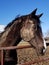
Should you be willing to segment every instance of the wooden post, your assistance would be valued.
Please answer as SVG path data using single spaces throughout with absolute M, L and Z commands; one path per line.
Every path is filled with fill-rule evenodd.
M 3 65 L 4 62 L 3 57 L 3 50 L 1 50 L 1 65 Z

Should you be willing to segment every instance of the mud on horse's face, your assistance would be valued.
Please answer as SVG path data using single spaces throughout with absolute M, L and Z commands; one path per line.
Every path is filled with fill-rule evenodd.
M 24 25 L 24 26 L 21 30 L 21 37 L 22 37 L 24 41 L 30 41 L 33 37 L 34 39 L 36 28 L 36 24 L 35 26 L 34 21 L 30 20 L 27 19 L 25 24 Z

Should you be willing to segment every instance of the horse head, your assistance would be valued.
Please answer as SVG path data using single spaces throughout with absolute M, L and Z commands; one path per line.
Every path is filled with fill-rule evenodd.
M 43 14 L 42 12 L 40 15 L 36 15 L 36 13 L 37 9 L 35 9 L 32 13 L 26 16 L 26 17 L 25 19 L 25 15 L 23 19 L 24 19 L 24 23 L 20 31 L 21 37 L 23 40 L 29 42 L 33 47 L 34 45 L 34 47 L 36 50 L 38 55 L 41 55 L 42 54 L 43 56 L 44 52 L 43 52 L 45 49 L 43 37 L 43 35 L 41 27 L 41 23 L 40 18 Z

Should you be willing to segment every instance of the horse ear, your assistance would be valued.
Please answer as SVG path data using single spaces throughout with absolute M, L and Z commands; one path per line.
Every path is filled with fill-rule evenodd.
M 44 14 L 42 13 L 39 15 L 36 16 L 39 18 Z
M 37 7 L 31 14 L 31 15 L 35 15 L 37 10 Z

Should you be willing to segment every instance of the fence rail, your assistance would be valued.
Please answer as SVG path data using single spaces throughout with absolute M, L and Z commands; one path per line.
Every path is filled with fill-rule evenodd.
M 0 50 L 7 50 L 18 49 L 29 48 L 33 47 L 30 45 L 23 45 L 21 46 L 16 46 L 4 47 L 0 47 Z
M 3 55 L 3 51 L 6 50 L 18 49 L 29 48 L 33 47 L 30 45 L 25 45 L 23 46 L 16 46 L 4 47 L 0 47 L 1 55 L 1 65 L 5 65 L 3 63 L 4 61 L 3 58 L 4 60 Z
M 1 65 L 5 65 L 2 63 L 4 62 L 3 58 L 4 60 L 3 55 L 3 51 L 5 50 L 18 49 L 29 48 L 33 47 L 30 45 L 26 45 L 22 46 L 18 46 L 6 47 L 0 47 L 1 55 Z M 49 58 L 43 58 L 41 59 L 36 59 L 33 61 L 32 59 L 32 61 L 21 64 L 18 65 L 29 65 L 41 62 L 49 60 Z

